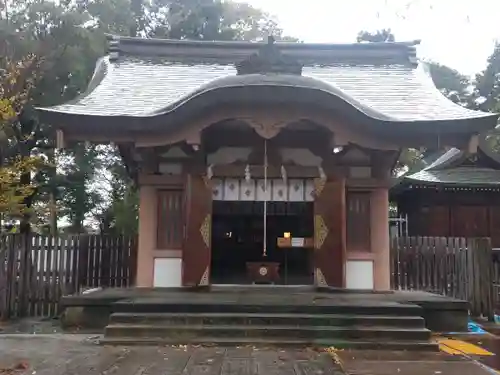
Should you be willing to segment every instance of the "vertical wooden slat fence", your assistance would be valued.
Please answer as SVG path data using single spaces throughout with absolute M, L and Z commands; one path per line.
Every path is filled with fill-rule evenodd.
M 55 316 L 59 313 L 58 307 L 61 296 L 80 292 L 85 289 L 99 287 L 131 287 L 135 281 L 136 255 L 136 237 L 116 237 L 97 235 L 66 235 L 57 237 L 36 235 L 5 234 L 0 236 L 0 320 L 32 316 Z
M 392 288 L 396 290 L 405 290 L 426 291 L 468 301 L 470 305 L 470 311 L 472 316 L 485 316 L 490 320 L 494 320 L 495 302 L 494 288 L 495 282 L 495 272 L 499 274 L 491 246 L 489 238 L 452 238 L 430 237 L 399 237 L 393 239 L 391 248 Z

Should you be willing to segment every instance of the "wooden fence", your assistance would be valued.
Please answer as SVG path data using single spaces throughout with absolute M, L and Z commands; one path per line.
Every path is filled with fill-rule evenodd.
M 34 235 L 7 234 L 0 236 L 0 319 L 5 319 L 29 316 L 57 316 L 60 296 L 80 292 L 84 289 L 98 287 L 127 287 L 134 284 L 135 278 L 137 248 L 135 237 L 116 237 L 96 235 L 66 235 L 57 237 Z M 398 290 L 423 290 L 469 301 L 473 316 L 485 316 L 493 320 L 495 307 L 500 305 L 500 252 L 493 251 L 488 238 L 455 238 L 399 237 L 393 239 L 391 250 L 392 288 Z
M 6 234 L 0 236 L 0 319 L 6 319 L 30 316 L 56 316 L 58 312 L 59 298 L 64 295 L 80 292 L 85 289 L 97 287 L 124 287 L 132 285 L 135 279 L 136 259 L 136 237 L 116 237 L 96 235 L 67 235 L 58 237 L 35 235 Z
M 393 239 L 391 250 L 392 280 L 392 288 L 396 290 L 415 290 L 431 292 L 469 301 L 472 316 L 484 316 L 491 320 L 494 318 L 494 313 L 497 296 L 494 291 L 496 269 L 499 269 L 499 264 L 495 262 L 495 258 L 488 238 L 443 238 L 421 237 L 401 237 Z

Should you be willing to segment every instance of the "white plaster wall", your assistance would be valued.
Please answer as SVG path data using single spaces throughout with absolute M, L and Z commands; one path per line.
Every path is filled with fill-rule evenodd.
M 176 258 L 154 258 L 154 274 L 153 287 L 178 287 L 182 286 L 182 259 Z
M 346 268 L 346 289 L 370 290 L 374 290 L 374 265 L 372 260 L 351 260 L 347 261 Z

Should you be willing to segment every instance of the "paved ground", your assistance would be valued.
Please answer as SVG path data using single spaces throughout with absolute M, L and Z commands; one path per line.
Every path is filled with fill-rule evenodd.
M 18 333 L 27 334 L 45 334 L 64 333 L 60 323 L 59 319 L 55 318 L 26 318 L 24 319 L 6 322 L 0 322 L 0 334 L 14 334 Z
M 306 349 L 302 350 L 242 347 L 233 349 L 192 347 L 105 347 L 96 345 L 97 336 L 78 334 L 62 334 L 57 319 L 27 319 L 0 326 L 0 375 L 97 375 L 154 375 L 158 374 L 171 375 L 234 375 L 342 375 L 346 374 L 355 375 L 486 375 L 496 373 L 483 367 L 480 363 L 500 371 L 500 338 L 496 335 L 475 335 L 455 336 L 453 342 L 446 341 L 449 346 L 447 352 L 456 354 L 371 351 L 331 351 L 327 353 Z
M 240 347 L 232 348 L 206 347 L 107 347 L 96 345 L 95 338 L 84 335 L 58 334 L 49 335 L 5 334 L 0 336 L 0 375 L 8 375 L 144 375 L 320 375 L 455 375 L 459 374 L 476 375 L 487 375 L 492 373 L 471 360 L 460 356 L 454 356 L 443 353 L 422 353 L 366 351 L 319 352 L 311 349 L 287 349 Z
M 491 375 L 493 373 L 491 369 L 482 368 L 480 364 L 461 356 L 453 356 L 443 353 L 423 353 L 368 351 L 347 351 L 338 353 L 345 373 L 351 375 L 463 375 Z
M 82 341 L 82 335 L 23 336 L 17 334 L 17 337 L 7 336 L 0 337 L 0 374 L 73 375 L 168 375 L 294 375 L 343 375 L 339 365 L 335 364 L 330 354 L 309 349 L 293 349 L 286 350 L 243 347 L 238 348 L 198 347 L 102 347 L 88 341 Z

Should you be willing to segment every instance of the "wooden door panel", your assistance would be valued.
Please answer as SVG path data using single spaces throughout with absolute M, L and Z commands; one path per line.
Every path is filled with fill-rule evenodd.
M 491 239 L 491 243 L 492 247 L 496 248 L 500 248 L 500 206 L 493 206 L 489 208 L 489 236 Z
M 449 236 L 450 232 L 450 217 L 449 208 L 446 206 L 434 206 L 429 208 L 429 213 L 428 217 L 425 217 L 425 223 L 422 224 L 427 226 L 426 236 L 437 237 L 445 237 Z
M 345 184 L 343 180 L 323 182 L 317 180 L 316 189 L 316 195 L 314 203 L 315 245 L 314 253 L 315 283 L 318 286 L 345 287 L 345 255 L 346 251 L 345 228 Z
M 186 231 L 183 248 L 183 286 L 205 286 L 209 285 L 210 266 L 211 256 L 211 237 L 212 207 L 212 191 L 210 186 L 210 182 L 201 175 L 191 174 L 187 176 L 186 187 Z
M 453 217 L 453 236 L 458 237 L 484 237 L 488 236 L 488 211 L 487 207 L 479 206 L 459 206 L 452 208 L 453 212 L 452 219 Z
M 500 248 L 500 206 L 491 206 L 489 209 L 489 236 L 487 236 L 491 238 L 491 246 L 495 248 Z

